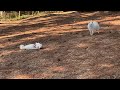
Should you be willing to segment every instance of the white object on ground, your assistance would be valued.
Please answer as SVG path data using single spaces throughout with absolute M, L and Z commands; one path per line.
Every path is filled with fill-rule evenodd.
M 92 21 L 88 23 L 88 26 L 87 26 L 91 36 L 92 35 L 93 35 L 96 30 L 99 34 L 99 31 L 100 27 L 98 23 L 99 22 L 93 21 Z
M 42 46 L 42 44 L 38 43 L 36 43 L 34 44 L 22 45 L 20 45 L 20 49 L 29 49 L 27 50 L 32 49 L 40 49 Z

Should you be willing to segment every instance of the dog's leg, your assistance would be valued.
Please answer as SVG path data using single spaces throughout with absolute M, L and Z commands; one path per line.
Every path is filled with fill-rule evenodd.
M 99 33 L 99 30 L 96 31 Z
M 93 35 L 94 31 L 92 30 L 91 32 L 93 33 L 90 35 Z
M 90 34 L 92 37 L 93 33 L 93 30 L 90 30 Z
M 91 30 L 90 32 L 89 30 L 90 34 L 91 36 L 92 34 Z

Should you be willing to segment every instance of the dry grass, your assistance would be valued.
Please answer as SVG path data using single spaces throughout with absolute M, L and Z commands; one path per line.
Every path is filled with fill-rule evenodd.
M 89 79 L 93 78 L 98 79 L 103 78 L 107 79 L 108 78 L 120 78 L 120 65 L 119 67 L 120 59 L 120 53 L 119 55 L 120 49 L 120 29 L 119 25 L 120 19 L 119 21 L 120 13 L 118 12 L 114 13 L 90 12 L 79 13 L 75 12 L 62 12 L 58 14 L 56 13 L 55 13 L 43 16 L 37 17 L 16 21 L 11 22 L 2 24 L 0 26 L 0 78 L 3 79 L 12 79 L 10 78 L 17 79 L 33 79 L 37 78 L 42 79 L 78 79 Z M 87 24 L 91 19 L 95 20 L 99 22 L 101 27 L 101 31 L 100 34 L 96 33 L 92 36 L 91 37 L 87 29 Z M 43 44 L 43 48 L 39 50 L 20 50 L 19 47 L 20 44 L 24 44 L 35 43 L 35 42 L 39 42 Z

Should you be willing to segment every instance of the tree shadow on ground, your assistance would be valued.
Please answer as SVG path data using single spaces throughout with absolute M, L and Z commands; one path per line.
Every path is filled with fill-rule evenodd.
M 0 33 L 4 35 L 11 34 L 17 31 L 14 30 L 17 29 L 18 29 L 17 32 L 22 32 L 31 30 L 34 26 L 35 29 L 39 29 L 43 27 L 48 27 L 46 26 L 52 27 L 53 23 L 55 25 L 53 26 L 58 26 L 59 24 L 59 26 L 67 24 L 72 24 L 75 22 L 73 21 L 80 22 L 93 19 L 94 20 L 100 17 L 100 16 L 95 15 L 89 16 L 85 18 L 80 18 L 82 17 L 78 15 L 77 18 L 74 14 L 74 13 L 71 14 L 63 15 L 55 17 L 56 18 L 52 17 L 55 15 L 51 16 L 49 16 L 51 15 L 47 16 L 52 18 L 47 21 L 48 22 L 43 22 L 39 21 L 38 23 L 32 24 L 28 25 L 30 24 L 26 25 L 24 25 L 24 22 L 19 24 L 20 25 L 15 26 L 11 26 L 4 29 L 2 29 L 1 28 Z M 38 18 L 35 18 L 36 19 L 40 18 L 41 17 L 36 17 Z M 79 14 L 82 15 L 84 14 Z M 34 20 L 34 17 L 33 19 Z

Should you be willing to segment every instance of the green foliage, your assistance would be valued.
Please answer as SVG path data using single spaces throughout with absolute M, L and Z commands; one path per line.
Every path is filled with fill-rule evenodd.
M 41 16 L 46 14 L 50 14 L 58 12 L 62 12 L 60 11 L 0 11 L 0 20 L 15 20 L 24 19 L 31 16 L 37 15 Z

